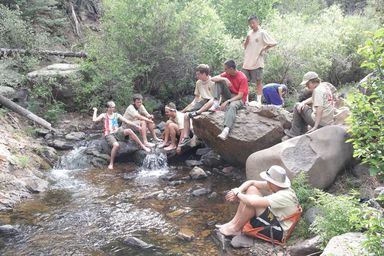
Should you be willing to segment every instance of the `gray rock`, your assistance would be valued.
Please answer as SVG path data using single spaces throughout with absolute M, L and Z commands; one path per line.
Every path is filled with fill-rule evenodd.
M 320 247 L 321 245 L 321 241 L 320 237 L 316 236 L 316 237 L 299 242 L 293 245 L 288 247 L 289 255 L 294 256 L 311 255 L 321 251 Z
M 369 255 L 367 251 L 364 248 L 362 244 L 366 238 L 363 233 L 354 232 L 356 233 L 348 233 L 333 237 L 328 243 L 322 254 L 319 256 L 333 256 L 335 255 L 340 256 L 363 255 Z
M 208 176 L 204 170 L 202 168 L 195 166 L 190 172 L 189 174 L 192 179 L 194 180 L 207 178 Z
M 154 247 L 152 244 L 149 244 L 145 242 L 138 238 L 131 236 L 130 236 L 125 239 L 124 238 L 124 243 L 130 246 L 136 247 L 144 249 L 146 249 Z
M 233 247 L 236 248 L 248 248 L 253 246 L 254 244 L 254 238 L 241 234 L 242 235 L 238 235 L 232 238 L 231 242 L 230 242 Z
M 0 86 L 0 95 L 1 95 L 11 100 L 14 100 L 12 99 L 16 98 L 16 92 L 12 87 L 6 86 Z
M 79 141 L 84 139 L 86 135 L 84 132 L 72 132 L 70 133 L 66 135 L 65 134 L 65 139 L 70 140 L 72 140 Z
M 321 215 L 322 213 L 321 209 L 313 207 L 310 208 L 306 211 L 305 212 L 303 216 L 305 220 L 306 220 L 308 224 L 312 224 L 315 220 L 317 216 Z
M 37 177 L 31 176 L 33 177 L 26 177 L 19 180 L 21 180 L 25 183 L 25 187 L 32 193 L 38 193 L 46 191 L 46 190 L 48 187 L 48 182 L 45 180 L 41 179 Z
M 51 166 L 54 166 L 56 162 L 57 162 L 59 158 L 57 154 L 57 151 L 52 147 L 47 146 L 43 146 L 43 147 L 36 148 L 34 151 L 41 157 L 45 159 Z
M 246 109 L 238 111 L 235 124 L 226 141 L 221 140 L 217 136 L 223 128 L 224 112 L 221 111 L 213 113 L 203 113 L 193 119 L 193 128 L 196 135 L 200 138 L 210 147 L 216 151 L 228 162 L 235 165 L 243 165 L 248 157 L 253 153 L 260 150 L 268 148 L 280 142 L 284 134 L 284 127 L 288 126 L 287 119 L 288 114 L 287 110 L 264 106 L 260 109 L 253 107 L 249 107 Z
M 286 169 L 288 175 L 291 179 L 301 172 L 303 172 L 308 176 L 308 180 L 311 185 L 317 188 L 324 189 L 331 185 L 338 174 L 353 158 L 352 154 L 353 150 L 352 145 L 346 142 L 348 136 L 344 128 L 340 126 L 336 126 L 332 125 L 321 128 L 309 134 L 302 135 L 288 140 L 266 149 L 256 152 L 249 156 L 246 163 L 246 171 L 247 179 L 260 179 L 259 173 L 266 170 L 272 165 L 280 165 Z
M 205 147 L 206 148 L 200 148 L 196 150 L 196 155 L 201 156 L 206 154 L 212 150 L 213 149 L 209 148 Z
M 203 164 L 202 161 L 196 160 L 186 160 L 185 163 L 186 166 L 190 167 L 199 166 Z
M 201 188 L 194 190 L 192 193 L 193 196 L 200 196 L 208 194 L 212 191 L 211 190 L 207 188 Z
M 56 149 L 61 150 L 67 150 L 72 149 L 74 148 L 73 144 L 67 142 L 60 139 L 55 139 L 55 140 L 48 142 L 48 145 Z
M 224 162 L 220 155 L 216 153 L 212 150 L 206 154 L 201 157 L 201 160 L 205 166 L 212 167 L 216 167 L 222 165 Z
M 19 230 L 15 227 L 11 225 L 1 225 L 0 228 L 0 234 L 2 235 L 11 236 L 15 235 L 19 233 Z
M 40 128 L 36 130 L 36 134 L 39 136 L 44 137 L 51 132 L 50 131 L 50 130 L 42 128 Z

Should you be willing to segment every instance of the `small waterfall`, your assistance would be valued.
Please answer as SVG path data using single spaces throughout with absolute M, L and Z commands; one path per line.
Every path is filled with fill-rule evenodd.
M 60 158 L 60 160 L 55 168 L 56 169 L 74 170 L 79 169 L 84 169 L 91 168 L 92 166 L 91 161 L 91 157 L 84 152 L 87 148 L 86 146 L 82 146 L 74 149 L 65 155 Z
M 167 163 L 167 158 L 166 154 L 157 152 L 153 152 L 155 153 L 151 153 L 147 154 L 143 162 L 142 167 L 143 169 L 150 170 L 157 170 L 166 169 L 168 168 Z

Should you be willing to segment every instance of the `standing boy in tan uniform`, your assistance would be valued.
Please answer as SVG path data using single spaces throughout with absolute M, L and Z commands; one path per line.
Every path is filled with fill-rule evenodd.
M 264 56 L 267 50 L 277 45 L 277 42 L 264 30 L 259 27 L 259 19 L 255 16 L 250 16 L 248 19 L 248 24 L 251 29 L 248 33 L 244 43 L 245 54 L 244 56 L 243 71 L 247 77 L 249 82 L 256 84 L 257 104 L 261 107 L 262 90 L 263 86 L 262 85 L 263 72 L 264 64 Z

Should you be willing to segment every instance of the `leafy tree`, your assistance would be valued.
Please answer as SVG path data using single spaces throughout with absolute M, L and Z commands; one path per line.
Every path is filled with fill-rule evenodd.
M 354 149 L 354 156 L 360 158 L 370 166 L 370 171 L 372 175 L 377 175 L 382 178 L 384 177 L 384 88 L 384 27 L 374 33 L 366 42 L 364 47 L 360 48 L 359 53 L 366 59 L 361 66 L 373 72 L 373 75 L 360 85 L 365 93 L 357 91 L 349 97 L 352 114 L 350 119 L 351 129 L 351 139 L 348 141 L 352 142 Z
M 79 103 L 84 103 L 88 107 L 108 98 L 113 97 L 119 104 L 126 105 L 130 100 L 130 95 L 133 90 L 154 95 L 163 100 L 176 99 L 187 93 L 192 93 L 195 81 L 195 67 L 200 63 L 207 63 L 215 70 L 222 70 L 222 63 L 225 58 L 239 58 L 241 50 L 241 41 L 233 39 L 224 33 L 224 25 L 210 4 L 202 0 L 194 0 L 189 2 L 161 1 L 152 0 L 148 1 L 105 1 L 105 14 L 103 18 L 103 36 L 92 39 L 90 46 L 87 50 L 91 56 L 84 66 L 88 80 L 86 84 L 79 88 L 80 92 Z M 104 95 L 95 99 L 92 95 Z
M 219 15 L 221 19 L 224 23 L 227 30 L 231 35 L 237 38 L 244 38 L 247 32 L 248 28 L 247 20 L 250 15 L 255 15 L 259 18 L 261 22 L 265 21 L 268 17 L 274 13 L 273 7 L 275 3 L 280 2 L 279 0 L 251 0 L 247 1 L 227 0 L 212 0 L 218 11 Z

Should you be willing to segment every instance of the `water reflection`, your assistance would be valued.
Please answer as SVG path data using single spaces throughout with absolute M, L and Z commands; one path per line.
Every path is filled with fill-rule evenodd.
M 94 169 L 52 170 L 48 176 L 52 184 L 48 192 L 36 195 L 33 199 L 23 203 L 14 209 L 13 213 L 7 215 L 10 224 L 19 225 L 20 229 L 20 234 L 6 241 L 5 246 L 0 252 L 3 255 L 160 255 L 217 255 L 217 249 L 210 237 L 211 227 L 206 224 L 211 221 L 222 221 L 232 214 L 233 206 L 223 203 L 222 194 L 214 198 L 202 197 L 193 197 L 191 193 L 192 189 L 197 186 L 209 187 L 218 193 L 234 186 L 234 181 L 222 176 L 212 176 L 203 181 L 191 181 L 175 186 L 162 179 L 162 175 L 188 176 L 188 169 L 180 168 L 154 167 L 153 156 L 149 155 L 147 168 L 139 168 L 132 164 L 116 164 L 116 170 Z M 124 241 L 127 236 L 134 236 L 156 246 L 149 250 L 140 249 L 127 245 Z M 194 233 L 195 239 L 190 242 L 183 241 L 178 238 L 178 231 L 183 228 L 188 228 Z M 123 179 L 126 174 L 131 175 L 132 179 Z

